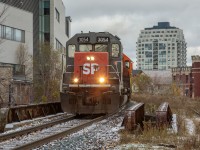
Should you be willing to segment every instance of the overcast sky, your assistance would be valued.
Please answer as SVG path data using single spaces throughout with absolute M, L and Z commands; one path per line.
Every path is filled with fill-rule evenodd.
M 200 55 L 200 0 L 125 0 L 121 1 L 117 0 L 63 0 L 66 8 L 66 16 L 71 16 L 72 20 L 71 29 L 71 34 L 72 36 L 77 33 L 84 32 L 101 32 L 106 31 L 111 33 L 120 37 L 124 48 L 124 52 L 136 63 L 136 44 L 140 31 L 146 27 L 151 27 L 159 22 L 170 22 L 171 26 L 177 27 L 183 30 L 187 44 L 187 64 L 191 66 L 191 55 Z

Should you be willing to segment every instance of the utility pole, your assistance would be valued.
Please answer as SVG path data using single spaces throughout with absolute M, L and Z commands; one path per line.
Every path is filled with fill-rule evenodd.
M 11 82 L 9 85 L 9 98 L 8 107 L 12 106 L 11 105 L 11 92 L 12 94 L 11 87 Z

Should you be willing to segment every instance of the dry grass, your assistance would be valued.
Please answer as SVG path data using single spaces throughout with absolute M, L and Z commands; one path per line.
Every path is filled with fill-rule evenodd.
M 167 95 L 161 96 L 155 95 L 157 96 L 149 95 L 135 95 L 131 97 L 134 101 L 141 102 L 145 103 L 145 109 L 146 113 L 150 114 L 154 114 L 159 105 L 163 102 L 168 102 L 173 113 L 177 114 L 178 132 L 179 133 L 175 133 L 169 132 L 169 128 L 165 127 L 164 128 L 159 130 L 153 126 L 149 125 L 147 129 L 144 125 L 144 130 L 139 135 L 132 132 L 124 131 L 120 131 L 121 138 L 120 140 L 120 144 L 134 143 L 151 144 L 157 145 L 160 144 L 165 145 L 176 146 L 176 149 L 181 149 L 185 150 L 194 149 L 200 149 L 200 120 L 198 121 L 194 121 L 196 128 L 196 135 L 192 136 L 188 135 L 186 128 L 185 119 L 186 118 L 193 118 L 195 114 L 193 110 L 199 111 L 200 113 L 199 107 L 200 109 L 200 99 L 191 99 L 183 97 L 176 97 Z
M 163 102 L 168 102 L 173 113 L 175 113 L 179 115 L 190 116 L 194 114 L 194 112 L 190 109 L 199 110 L 200 106 L 200 99 L 192 99 L 184 97 L 178 97 L 167 95 L 162 96 L 156 95 L 146 95 L 142 94 L 144 95 L 133 95 L 132 98 L 134 101 L 141 102 L 145 103 L 146 106 L 151 106 L 156 107 L 153 109 L 157 109 L 159 105 Z M 150 108 L 144 108 L 148 110 Z

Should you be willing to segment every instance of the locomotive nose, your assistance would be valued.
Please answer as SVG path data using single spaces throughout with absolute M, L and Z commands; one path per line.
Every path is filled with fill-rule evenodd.
M 108 52 L 77 52 L 75 53 L 74 72 L 74 78 L 78 78 L 79 80 L 79 81 L 75 83 L 82 84 L 102 84 L 106 82 L 106 80 L 108 73 L 108 68 L 107 70 L 108 64 Z

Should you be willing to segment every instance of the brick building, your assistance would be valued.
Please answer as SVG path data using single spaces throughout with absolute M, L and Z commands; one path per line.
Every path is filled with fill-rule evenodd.
M 200 56 L 198 55 L 194 56 L 192 56 L 192 66 L 184 67 L 180 67 L 172 68 L 172 74 L 173 82 L 174 82 L 179 86 L 181 90 L 181 94 L 192 98 L 200 97 Z
M 196 56 L 192 56 L 192 72 L 193 88 L 193 97 L 200 97 L 200 56 L 198 55 Z

